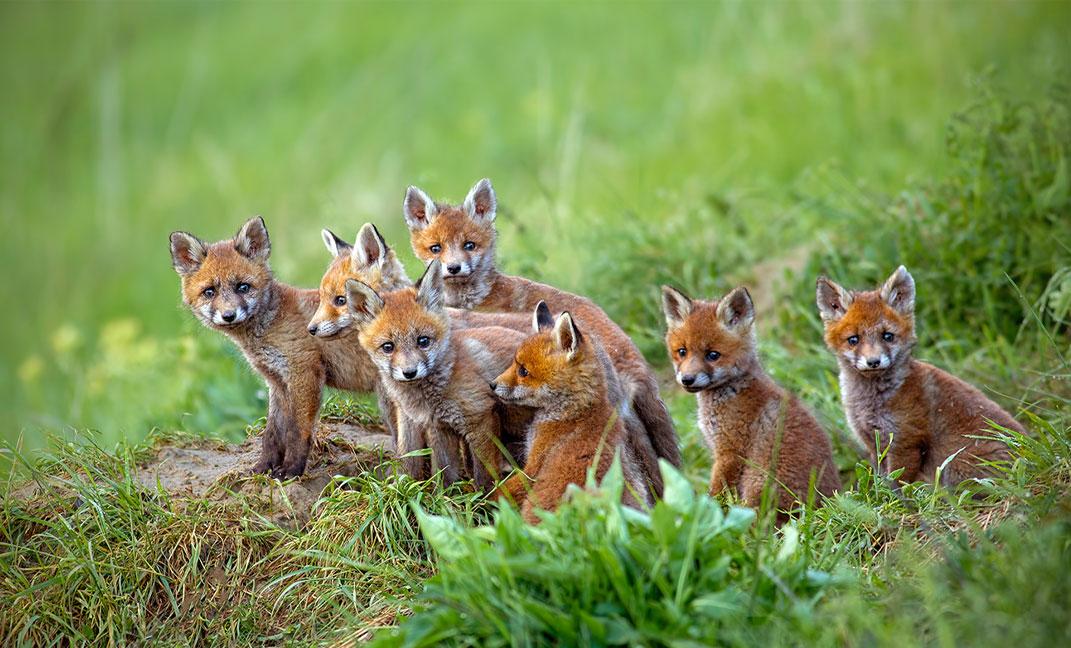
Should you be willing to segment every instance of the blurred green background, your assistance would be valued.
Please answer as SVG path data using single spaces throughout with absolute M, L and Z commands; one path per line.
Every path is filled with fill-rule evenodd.
M 1071 4 L 1059 2 L 605 4 L 128 3 L 4 3 L 0 8 L 2 283 L 2 439 L 38 448 L 48 434 L 95 428 L 104 443 L 142 438 L 157 426 L 232 437 L 263 412 L 263 390 L 234 350 L 183 310 L 166 243 L 168 232 L 182 228 L 210 240 L 229 237 L 249 215 L 264 215 L 273 239 L 273 268 L 283 281 L 313 287 L 328 261 L 318 233 L 325 226 L 350 239 L 362 223 L 373 220 L 414 269 L 399 211 L 404 189 L 413 182 L 440 199 L 460 200 L 476 178 L 491 176 L 500 198 L 500 265 L 596 298 L 633 334 L 664 375 L 656 283 L 664 281 L 707 292 L 747 279 L 769 288 L 758 300 L 785 321 L 804 321 L 767 350 L 775 370 L 794 366 L 793 334 L 818 348 L 812 293 L 800 288 L 773 305 L 766 274 L 799 272 L 798 287 L 813 282 L 792 259 L 826 247 L 861 257 L 877 235 L 865 218 L 896 218 L 872 201 L 946 173 L 948 118 L 993 87 L 1014 100 L 1035 98 L 1067 85 Z M 832 361 L 816 352 L 817 369 L 799 378 L 799 388 L 833 392 Z M 875 281 L 892 270 L 877 263 L 852 271 Z M 673 399 L 679 423 L 691 417 L 692 400 Z M 824 417 L 838 417 L 834 393 L 821 407 Z M 815 196 L 850 199 L 817 209 Z M 847 229 L 836 204 L 859 217 Z M 1011 290 L 998 297 L 1018 308 Z

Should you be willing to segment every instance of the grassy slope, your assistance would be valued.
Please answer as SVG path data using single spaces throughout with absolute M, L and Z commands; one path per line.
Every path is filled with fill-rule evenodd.
M 803 171 L 830 162 L 888 192 L 941 168 L 941 124 L 972 95 L 968 80 L 994 63 L 1010 93 L 1039 94 L 1058 63 L 1069 12 L 1056 3 L 867 5 L 822 3 L 591 7 L 387 5 L 77 5 L 4 4 L 0 30 L 3 140 L 0 168 L 6 181 L 0 209 L 8 234 L 0 240 L 4 301 L 26 305 L 21 317 L 0 319 L 0 399 L 4 438 L 12 442 L 24 428 L 29 448 L 67 425 L 100 429 L 103 442 L 142 437 L 155 425 L 234 436 L 264 405 L 236 354 L 182 313 L 163 240 L 176 227 L 222 238 L 253 212 L 266 216 L 276 245 L 274 268 L 287 281 L 312 285 L 326 260 L 317 233 L 323 225 L 351 235 L 366 220 L 375 220 L 391 241 L 405 247 L 398 206 L 405 185 L 415 181 L 435 195 L 458 199 L 477 177 L 491 175 L 503 202 L 503 266 L 598 298 L 658 362 L 656 283 L 671 280 L 702 289 L 727 287 L 721 276 L 830 231 L 824 215 L 799 210 L 794 193 L 812 188 Z
M 118 22 L 90 9 L 83 37 L 63 44 L 86 54 L 52 81 L 79 88 L 101 33 L 124 33 L 123 86 L 145 90 L 142 109 L 123 112 L 146 138 L 124 140 L 123 213 L 110 237 L 99 235 L 100 219 L 63 219 L 51 262 L 65 273 L 80 241 L 98 241 L 86 262 L 119 286 L 105 299 L 34 305 L 43 324 L 70 315 L 78 326 L 49 340 L 42 375 L 25 382 L 20 407 L 50 412 L 49 422 L 90 421 L 105 428 L 106 451 L 60 444 L 32 470 L 47 495 L 27 504 L 5 496 L 0 515 L 0 631 L 38 640 L 59 635 L 103 642 L 134 636 L 243 642 L 355 637 L 411 608 L 417 613 L 389 643 L 432 643 L 448 637 L 493 644 L 509 637 L 658 642 L 672 637 L 728 643 L 780 640 L 859 644 L 1034 644 L 1070 631 L 1066 608 L 1071 471 L 1067 331 L 1069 197 L 1066 166 L 1071 96 L 1047 78 L 1057 26 L 1068 22 L 1055 4 L 976 12 L 961 6 L 857 9 L 797 4 L 782 13 L 723 6 L 716 16 L 669 15 L 657 25 L 642 7 L 615 16 L 615 34 L 649 34 L 669 62 L 658 66 L 636 55 L 617 68 L 617 38 L 604 29 L 585 34 L 583 61 L 539 35 L 509 39 L 484 11 L 442 16 L 440 36 L 472 32 L 496 52 L 508 40 L 531 75 L 511 74 L 510 61 L 413 37 L 391 38 L 411 23 L 396 16 L 367 16 L 368 40 L 352 42 L 336 12 L 364 9 L 320 8 L 302 17 L 314 26 L 287 50 L 253 51 L 248 43 L 286 36 L 288 8 L 274 8 L 240 31 L 250 8 L 206 9 L 198 23 L 165 30 L 156 10 L 129 7 Z M 416 178 L 434 193 L 457 194 L 492 165 L 503 197 L 504 264 L 594 296 L 623 321 L 653 359 L 659 359 L 656 284 L 666 280 L 709 295 L 750 277 L 753 266 L 803 241 L 802 269 L 787 273 L 785 294 L 759 323 L 767 365 L 829 422 L 852 493 L 800 518 L 796 533 L 775 534 L 763 517 L 751 525 L 683 487 L 647 520 L 625 516 L 605 499 L 583 500 L 533 532 L 507 514 L 493 530 L 465 531 L 429 517 L 421 534 L 410 501 L 467 526 L 492 514 L 469 496 L 403 480 L 356 479 L 327 494 L 310 528 L 294 533 L 263 523 L 253 502 L 187 504 L 134 490 L 126 475 L 139 450 L 109 448 L 124 432 L 137 439 L 150 424 L 237 433 L 260 414 L 253 380 L 204 333 L 175 340 L 174 288 L 159 242 L 174 223 L 221 235 L 249 210 L 272 213 L 280 274 L 313 282 L 323 257 L 310 230 L 380 215 L 397 228 L 394 189 Z M 1018 460 L 978 498 L 919 487 L 898 496 L 856 464 L 812 306 L 813 275 L 824 270 L 854 286 L 876 282 L 899 260 L 913 268 L 920 285 L 921 354 L 983 386 L 1009 407 L 1025 406 L 1034 416 L 1031 439 L 1012 439 Z M 8 264 L 57 227 L 64 201 L 96 196 L 100 186 L 54 194 L 32 184 L 43 165 L 57 165 L 57 182 L 83 183 L 98 123 L 59 120 L 58 148 L 83 153 L 66 157 L 41 148 L 21 166 L 5 147 L 5 169 L 24 174 L 19 208 L 40 210 Z M 671 405 L 685 444 L 685 479 L 701 487 L 710 463 L 692 424 L 694 401 L 672 394 Z M 967 72 L 993 59 L 1005 62 L 997 100 L 961 84 Z M 443 74 L 419 81 L 386 73 L 436 54 Z M 77 381 L 71 412 L 49 405 L 58 368 Z M 411 93 L 424 101 L 358 121 L 366 105 Z M 20 119 L 44 123 L 48 111 L 29 111 L 38 84 L 16 84 Z M 479 108 L 452 96 L 478 93 L 477 59 L 497 88 Z M 607 20 L 592 13 L 553 33 L 573 48 L 581 30 Z M 92 334 L 95 321 L 136 311 L 150 335 L 120 321 Z M 213 55 L 167 69 L 192 41 Z M 576 601 L 599 601 L 577 625 L 568 614 Z M 236 94 L 268 105 L 258 111 L 229 108 Z M 557 19 L 530 8 L 527 24 L 548 29 Z M 1017 86 L 1051 98 L 1020 107 Z M 3 27 L 18 41 L 30 8 Z M 38 340 L 13 332 L 12 358 Z M 153 92 L 129 79 L 154 79 Z M 131 270 L 147 283 L 121 282 Z

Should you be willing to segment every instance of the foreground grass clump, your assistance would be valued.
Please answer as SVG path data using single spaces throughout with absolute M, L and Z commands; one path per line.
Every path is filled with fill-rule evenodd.
M 329 636 L 342 629 L 381 624 L 393 618 L 402 602 L 415 595 L 433 567 L 410 507 L 414 501 L 429 510 L 471 521 L 480 519 L 474 496 L 455 489 L 444 490 L 434 482 L 417 482 L 388 470 L 382 478 L 370 475 L 336 480 L 317 504 L 311 521 L 298 532 L 278 527 L 261 515 L 262 503 L 238 496 L 212 499 L 184 499 L 146 488 L 134 480 L 135 458 L 146 449 L 122 449 L 114 455 L 91 445 L 64 444 L 55 455 L 26 468 L 31 480 L 16 492 L 5 491 L 0 508 L 0 634 L 18 644 L 80 643 L 121 644 L 134 640 L 245 643 L 254 637 L 278 642 Z M 286 497 L 282 486 L 271 497 Z
M 525 526 L 514 509 L 502 509 L 493 526 L 469 530 L 451 519 L 420 512 L 420 522 L 426 538 L 439 556 L 438 574 L 429 581 L 415 612 L 396 633 L 382 636 L 377 645 L 431 646 L 446 643 L 465 645 L 572 645 L 747 643 L 764 626 L 776 625 L 775 619 L 809 615 L 832 580 L 829 573 L 813 568 L 814 559 L 801 549 L 797 528 L 789 526 L 767 542 L 757 543 L 748 535 L 756 515 L 751 509 L 724 506 L 707 496 L 697 496 L 683 476 L 664 464 L 665 498 L 646 514 L 621 506 L 621 472 L 607 476 L 597 497 L 575 488 L 572 504 L 544 516 L 541 526 Z

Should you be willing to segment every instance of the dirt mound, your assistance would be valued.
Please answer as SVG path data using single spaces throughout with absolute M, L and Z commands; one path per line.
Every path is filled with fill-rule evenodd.
M 252 437 L 240 444 L 229 444 L 210 440 L 182 446 L 162 445 L 156 448 L 151 458 L 139 464 L 136 479 L 146 487 L 155 490 L 159 488 L 180 501 L 185 498 L 219 500 L 240 498 L 255 508 L 260 514 L 282 526 L 297 527 L 308 521 L 313 504 L 334 476 L 355 476 L 376 468 L 387 458 L 393 456 L 394 446 L 392 438 L 381 430 L 372 430 L 348 424 L 322 422 L 304 476 L 283 483 L 262 475 L 251 475 L 250 471 L 258 459 L 261 445 L 260 435 Z

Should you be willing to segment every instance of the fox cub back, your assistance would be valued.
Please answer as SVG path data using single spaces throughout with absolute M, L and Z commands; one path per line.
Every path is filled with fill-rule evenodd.
M 615 453 L 619 453 L 627 486 L 622 501 L 634 507 L 649 500 L 643 473 L 624 438 L 625 432 L 618 410 L 609 399 L 605 370 L 596 348 L 580 331 L 570 314 L 564 311 L 555 321 L 545 303 L 539 302 L 533 315 L 534 333 L 519 346 L 512 364 L 490 384 L 496 396 L 507 404 L 534 408 L 535 412 L 524 471 L 510 477 L 501 491 L 519 504 L 526 520 L 536 523 L 535 509 L 555 510 L 570 484 L 585 485 L 588 469 L 594 466 L 596 479 L 601 480 L 611 466 Z
M 714 456 L 710 488 L 712 495 L 727 489 L 737 494 L 750 506 L 759 506 L 767 482 L 777 489 L 780 509 L 791 509 L 796 501 L 807 501 L 812 487 L 822 496 L 829 496 L 840 487 L 829 438 L 800 401 L 780 387 L 764 372 L 757 354 L 753 325 L 755 313 L 752 301 L 746 288 L 737 288 L 717 302 L 693 300 L 674 288 L 663 286 L 663 308 L 668 327 L 666 341 L 679 386 L 698 397 L 698 423 Z
M 985 462 L 1008 460 L 1007 446 L 989 436 L 989 421 L 1018 432 L 1023 429 L 1010 415 L 975 388 L 941 369 L 914 359 L 915 335 L 915 281 L 901 265 L 878 290 L 849 291 L 825 277 L 818 278 L 816 300 L 824 326 L 826 344 L 836 357 L 839 367 L 842 400 L 849 423 L 876 463 L 878 445 L 886 454 L 880 470 L 887 473 L 903 468 L 900 481 L 933 480 L 940 465 L 954 456 L 941 472 L 941 481 L 947 485 L 990 474 Z

